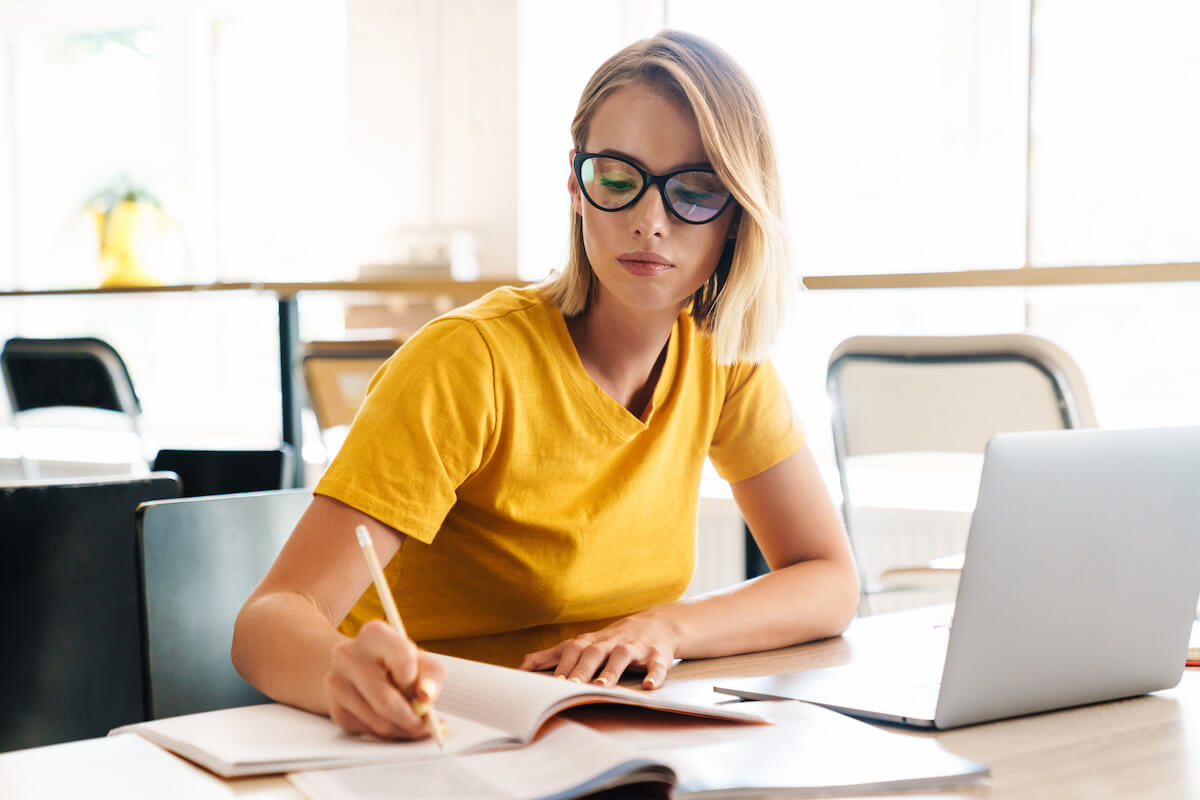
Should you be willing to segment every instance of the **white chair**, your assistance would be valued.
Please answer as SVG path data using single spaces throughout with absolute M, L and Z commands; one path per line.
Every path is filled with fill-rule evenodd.
M 993 434 L 1004 432 L 1096 427 L 1094 412 L 1082 372 L 1069 355 L 1054 343 L 1026 333 L 976 336 L 857 336 L 843 342 L 831 354 L 826 381 L 833 408 L 833 436 L 843 498 L 843 513 L 862 574 L 863 595 L 862 614 L 953 599 L 984 449 Z

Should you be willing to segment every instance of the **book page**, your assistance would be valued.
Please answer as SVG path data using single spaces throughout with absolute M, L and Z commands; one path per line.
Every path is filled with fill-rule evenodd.
M 590 684 L 580 684 L 556 678 L 546 673 L 534 673 L 446 656 L 436 655 L 447 667 L 447 681 L 437 701 L 437 709 L 476 720 L 486 725 L 507 731 L 525 741 L 531 740 L 543 722 L 562 709 L 586 703 L 610 703 L 652 708 L 686 714 L 751 722 L 763 722 L 762 718 L 751 712 L 730 706 L 699 705 L 676 701 L 650 693 L 640 693 L 621 687 L 608 688 Z
M 637 752 L 669 766 L 678 774 L 673 796 L 719 797 L 728 793 L 743 797 L 750 790 L 799 796 L 848 790 L 886 792 L 976 785 L 989 775 L 987 767 L 946 752 L 934 739 L 889 732 L 821 707 L 794 701 L 745 702 L 775 724 L 768 726 L 732 726 L 701 719 L 675 718 L 659 715 L 618 715 L 600 707 L 570 711 L 570 719 L 617 738 Z
M 447 730 L 444 751 L 429 739 L 399 742 L 348 734 L 326 717 L 281 704 L 272 703 L 199 713 L 138 723 L 115 729 L 110 733 L 132 732 L 196 762 L 225 777 L 331 766 L 421 759 L 453 754 L 473 749 L 517 744 L 514 737 L 502 730 L 450 714 L 442 714 Z
M 370 800 L 396 797 L 401 786 L 405 797 L 439 798 L 482 797 L 527 800 L 575 796 L 636 782 L 672 782 L 671 771 L 622 745 L 619 738 L 606 736 L 566 720 L 555 720 L 537 740 L 523 748 L 420 763 L 391 764 L 292 774 L 288 779 L 310 800 Z

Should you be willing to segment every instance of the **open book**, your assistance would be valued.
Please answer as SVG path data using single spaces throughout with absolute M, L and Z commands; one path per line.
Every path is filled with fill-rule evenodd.
M 548 719 L 566 708 L 594 703 L 619 704 L 743 722 L 765 722 L 760 716 L 735 707 L 698 705 L 618 687 L 606 688 L 561 680 L 545 674 L 533 673 L 445 656 L 438 656 L 447 666 L 447 680 L 435 707 L 448 728 L 444 751 L 431 741 L 389 742 L 346 734 L 325 717 L 276 703 L 234 708 L 137 723 L 116 728 L 109 734 L 133 732 L 224 777 L 260 774 L 396 761 L 417 761 L 432 757 L 516 746 L 529 742 Z
M 971 786 L 987 778 L 988 768 L 946 752 L 934 740 L 890 733 L 810 704 L 783 701 L 752 704 L 778 724 L 770 726 L 733 726 L 632 714 L 613 715 L 599 708 L 553 720 L 533 743 L 523 748 L 420 762 L 396 763 L 290 774 L 288 779 L 310 800 L 391 800 L 402 786 L 404 796 L 430 798 L 486 797 L 519 800 L 558 800 L 635 784 L 658 783 L 670 788 L 671 797 L 721 798 L 766 795 L 796 797 L 886 793 Z

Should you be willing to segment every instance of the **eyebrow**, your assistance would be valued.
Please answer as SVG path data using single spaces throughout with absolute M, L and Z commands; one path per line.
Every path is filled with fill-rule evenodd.
M 649 172 L 641 161 L 637 158 L 629 154 L 622 151 L 610 148 L 606 148 L 595 152 L 601 155 L 609 155 L 618 157 L 631 162 Z M 706 161 L 699 162 L 687 163 L 668 170 L 664 174 L 669 174 L 675 172 L 691 169 L 703 169 L 712 170 L 713 168 L 710 162 Z

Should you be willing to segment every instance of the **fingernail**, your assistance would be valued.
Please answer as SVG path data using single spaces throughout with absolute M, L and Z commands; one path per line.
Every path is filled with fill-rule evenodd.
M 556 674 L 555 677 L 561 680 L 565 680 L 567 676 L 560 674 Z
M 429 702 L 422 700 L 414 700 L 411 705 L 412 711 L 418 716 L 424 716 L 428 713 L 429 707 Z
M 570 676 L 569 681 L 576 683 L 582 683 L 582 679 L 576 676 Z
M 428 677 L 419 679 L 417 686 L 418 690 L 429 699 L 434 700 L 438 691 L 438 686 L 434 680 Z
M 648 678 L 643 681 L 644 688 L 654 688 L 656 684 L 655 679 Z
M 602 686 L 608 686 L 608 678 L 604 676 L 600 676 L 595 679 L 595 683 Z

